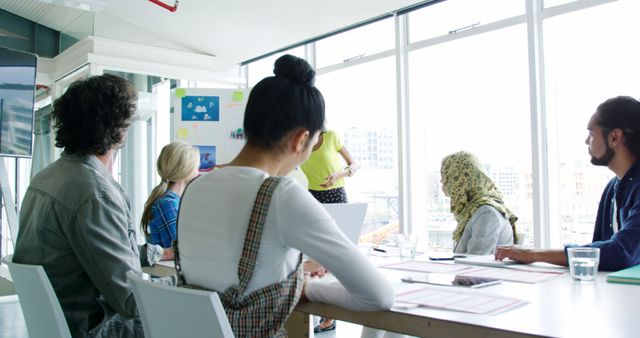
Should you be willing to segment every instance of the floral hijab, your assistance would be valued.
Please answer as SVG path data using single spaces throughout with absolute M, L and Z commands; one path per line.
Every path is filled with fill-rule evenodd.
M 487 175 L 484 171 L 478 159 L 473 154 L 462 151 L 447 156 L 442 161 L 441 167 L 442 183 L 444 188 L 451 200 L 451 210 L 458 224 L 454 230 L 453 235 L 453 240 L 457 242 L 461 237 L 468 221 L 479 207 L 483 205 L 488 205 L 493 207 L 510 221 L 513 231 L 515 243 L 516 239 L 516 227 L 515 223 L 518 219 L 504 204 L 502 195 L 494 183 Z

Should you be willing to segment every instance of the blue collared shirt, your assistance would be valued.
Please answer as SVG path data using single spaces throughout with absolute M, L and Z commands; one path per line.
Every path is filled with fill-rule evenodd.
M 622 179 L 615 177 L 608 183 L 601 198 L 597 215 L 592 243 L 585 246 L 600 248 L 600 270 L 614 271 L 640 264 L 640 159 L 627 171 Z M 614 234 L 613 227 L 613 201 L 614 197 L 616 202 L 619 231 Z
M 175 193 L 169 190 L 162 196 L 153 203 L 151 212 L 152 217 L 149 223 L 149 234 L 148 243 L 159 245 L 165 248 L 170 248 L 173 242 L 176 238 L 176 221 L 181 197 Z

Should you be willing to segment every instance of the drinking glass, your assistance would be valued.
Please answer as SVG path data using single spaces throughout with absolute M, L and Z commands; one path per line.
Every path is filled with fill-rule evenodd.
M 572 278 L 576 281 L 592 281 L 595 279 L 598 269 L 600 253 L 600 248 L 584 247 L 572 247 L 567 249 L 568 261 Z

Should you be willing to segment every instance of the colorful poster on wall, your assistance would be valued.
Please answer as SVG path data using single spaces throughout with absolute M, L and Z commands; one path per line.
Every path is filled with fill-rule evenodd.
M 220 121 L 220 100 L 219 96 L 185 96 L 181 98 L 182 116 L 182 121 Z
M 212 171 L 216 163 L 216 146 L 210 146 L 198 145 L 196 146 L 199 150 L 200 154 L 200 165 L 199 172 L 207 172 Z
M 172 139 L 184 140 L 194 145 L 215 146 L 209 153 L 215 157 L 211 158 L 216 166 L 231 161 L 239 153 L 246 142 L 243 127 L 244 112 L 249 93 L 249 89 L 226 88 L 222 89 L 208 88 L 176 88 L 172 103 L 174 108 L 172 132 Z M 204 171 L 209 166 L 203 166 Z

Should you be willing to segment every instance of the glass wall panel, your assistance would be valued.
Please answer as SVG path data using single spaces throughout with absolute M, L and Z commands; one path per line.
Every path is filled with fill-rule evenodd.
M 560 229 L 550 229 L 559 233 L 561 243 L 588 243 L 592 240 L 593 227 L 599 199 L 607 182 L 613 175 L 607 168 L 592 166 L 585 141 L 588 133 L 586 128 L 589 119 L 599 104 L 609 98 L 619 95 L 638 97 L 638 79 L 640 75 L 640 48 L 637 42 L 637 33 L 640 29 L 640 21 L 636 20 L 640 9 L 640 2 L 633 0 L 623 0 L 551 18 L 544 21 L 545 37 L 545 53 L 547 92 L 547 108 L 550 126 L 557 128 L 558 138 L 557 144 L 551 144 L 557 151 L 557 167 L 559 182 Z
M 273 76 L 273 66 L 275 61 L 281 56 L 286 54 L 290 54 L 301 58 L 305 58 L 305 51 L 303 46 L 288 50 L 284 52 L 278 53 L 262 59 L 256 61 L 249 64 L 247 73 L 248 75 L 248 84 L 249 88 L 253 87 L 255 84 L 264 78 L 269 76 Z
M 477 26 L 483 25 L 525 13 L 525 0 L 448 0 L 414 11 L 409 14 L 409 18 L 410 28 L 409 32 L 410 42 L 414 42 L 445 35 L 450 34 Z
M 556 6 L 568 3 L 579 1 L 580 0 L 543 0 L 543 4 L 545 8 L 553 7 Z
M 442 158 L 454 152 L 465 150 L 476 154 L 503 194 L 507 205 L 519 218 L 518 224 L 519 230 L 530 234 L 532 223 L 531 144 L 526 26 L 520 25 L 441 44 L 411 52 L 409 57 L 410 83 L 411 152 L 412 181 L 424 184 L 425 195 L 414 196 L 413 208 L 425 208 L 424 218 L 413 224 L 414 231 L 423 237 L 428 230 L 429 246 L 432 250 L 452 248 L 452 233 L 456 223 L 451 213 L 449 199 L 441 192 L 440 177 L 440 166 Z
M 395 57 L 388 57 L 356 66 L 344 68 L 318 77 L 315 83 L 325 97 L 327 117 L 326 127 L 337 132 L 349 152 L 360 167 L 353 177 L 345 178 L 345 188 L 350 202 L 365 202 L 369 204 L 367 215 L 362 233 L 364 241 L 377 241 L 389 234 L 398 232 L 398 198 L 397 133 Z
M 316 63 L 318 68 L 341 63 L 357 59 L 361 57 L 392 49 L 395 47 L 395 31 L 393 18 L 388 18 L 351 30 L 338 34 L 316 42 Z

